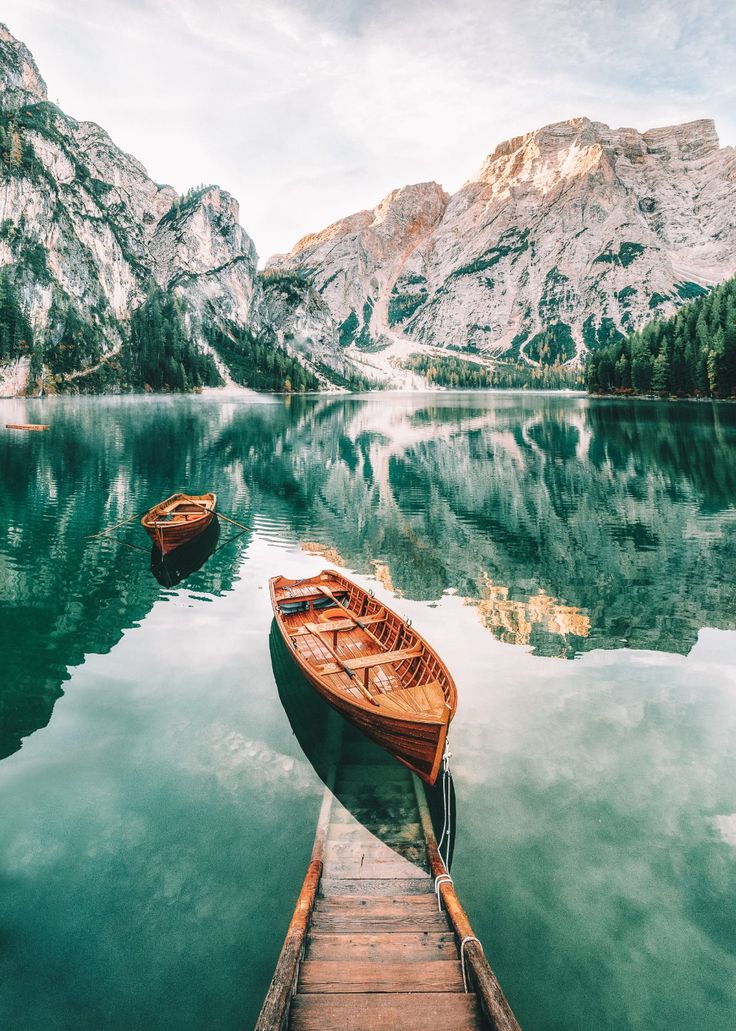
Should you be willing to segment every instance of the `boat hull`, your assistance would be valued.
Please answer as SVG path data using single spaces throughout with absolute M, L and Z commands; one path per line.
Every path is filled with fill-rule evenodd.
M 386 611 L 387 636 L 398 631 L 414 651 L 420 650 L 414 667 L 413 659 L 395 664 L 403 672 L 397 675 L 420 681 L 434 678 L 429 687 L 442 682 L 446 702 L 438 714 L 388 712 L 364 698 L 357 698 L 334 686 L 334 675 L 325 675 L 319 672 L 320 662 L 310 661 L 300 649 L 298 636 L 279 610 L 278 583 L 300 583 L 308 585 L 311 581 L 286 581 L 280 577 L 271 579 L 270 588 L 277 628 L 295 663 L 315 691 L 335 710 L 430 785 L 435 784 L 441 765 L 449 725 L 456 708 L 456 692 L 454 684 L 444 664 L 426 642 L 390 609 L 377 602 L 349 579 L 331 571 L 322 574 L 350 592 L 351 606 Z
M 325 691 L 319 678 L 312 676 L 301 663 L 297 663 L 311 685 L 327 703 L 377 744 L 414 772 L 429 785 L 433 785 L 438 776 L 448 730 L 448 721 L 419 724 L 416 720 L 377 718 L 359 707 L 343 700 L 333 692 Z
M 200 569 L 211 556 L 217 547 L 219 535 L 219 522 L 215 517 L 207 527 L 191 541 L 175 549 L 168 555 L 164 555 L 155 543 L 151 550 L 151 572 L 162 586 L 172 588 Z

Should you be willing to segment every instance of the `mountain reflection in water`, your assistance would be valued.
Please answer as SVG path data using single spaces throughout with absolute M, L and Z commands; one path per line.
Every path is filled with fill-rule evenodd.
M 183 1031 L 252 1027 L 276 963 L 311 848 L 320 796 L 326 713 L 296 717 L 269 649 L 269 576 L 310 574 L 339 560 L 418 626 L 449 665 L 461 700 L 450 732 L 461 812 L 452 870 L 472 922 L 525 1030 L 636 1031 L 733 1026 L 736 829 L 736 750 L 735 603 L 736 408 L 730 405 L 638 403 L 531 394 L 434 394 L 430 396 L 58 399 L 0 402 L 6 422 L 48 422 L 47 434 L 0 435 L 0 620 L 3 662 L 0 684 L 0 756 L 0 815 L 0 942 L 0 1025 L 34 1031 L 177 1027 Z M 140 512 L 181 486 L 217 490 L 219 508 L 253 530 L 220 548 L 176 587 L 162 587 L 150 573 L 149 540 L 137 522 L 116 532 L 137 549 L 84 537 Z M 301 679 L 299 706 L 321 703 Z M 365 790 L 353 809 L 373 826 Z
M 597 648 L 634 647 L 687 654 L 703 626 L 726 629 L 735 626 L 736 407 L 728 405 L 625 402 L 508 393 L 234 400 L 180 398 L 66 399 L 2 403 L 9 421 L 51 421 L 51 433 L 0 438 L 2 626 L 13 645 L 0 698 L 0 757 L 19 748 L 21 738 L 46 724 L 70 669 L 91 653 L 109 651 L 125 629 L 144 619 L 160 592 L 141 554 L 111 541 L 87 543 L 85 537 L 169 494 L 173 484 L 206 484 L 217 491 L 219 504 L 270 543 L 328 548 L 354 570 L 375 575 L 401 597 L 432 602 L 451 590 L 477 606 L 479 617 L 496 636 L 556 657 Z M 251 536 L 216 552 L 186 583 L 186 588 L 215 596 L 230 589 Z M 137 541 L 137 525 L 120 531 Z

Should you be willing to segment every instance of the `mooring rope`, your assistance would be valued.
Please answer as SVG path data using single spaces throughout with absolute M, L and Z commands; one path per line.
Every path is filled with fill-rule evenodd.
M 452 815 L 451 811 L 450 772 L 449 761 L 452 755 L 449 749 L 449 742 L 446 741 L 443 757 L 443 775 L 442 779 L 443 799 L 443 828 L 438 844 L 438 850 L 446 870 L 449 870 L 449 861 L 451 841 L 451 831 Z M 447 837 L 446 856 L 442 857 L 442 844 Z
M 476 942 L 482 950 L 482 945 L 478 938 L 472 935 L 468 935 L 461 940 L 460 952 L 461 966 L 465 993 L 468 993 L 468 989 L 465 959 L 465 946 L 472 941 Z
M 443 912 L 440 888 L 443 883 L 455 884 L 449 872 L 449 865 L 452 816 L 451 812 L 450 773 L 449 760 L 452 754 L 449 749 L 449 744 L 446 740 L 442 761 L 443 767 L 442 781 L 443 799 L 443 829 L 437 847 L 440 859 L 444 868 L 444 872 L 437 875 L 434 882 L 434 888 L 437 898 L 439 912 Z M 442 855 L 442 843 L 447 837 L 446 855 Z
M 453 879 L 449 873 L 444 873 L 438 875 L 435 879 L 435 892 L 437 897 L 439 913 L 442 913 L 442 906 L 440 890 L 441 884 L 446 883 L 454 884 Z

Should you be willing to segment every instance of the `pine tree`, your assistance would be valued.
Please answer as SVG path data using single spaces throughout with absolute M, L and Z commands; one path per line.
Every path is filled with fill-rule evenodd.
M 663 350 L 656 358 L 653 363 L 653 367 L 651 383 L 651 388 L 654 393 L 665 395 L 669 390 L 670 386 L 669 380 L 670 368 L 666 354 Z

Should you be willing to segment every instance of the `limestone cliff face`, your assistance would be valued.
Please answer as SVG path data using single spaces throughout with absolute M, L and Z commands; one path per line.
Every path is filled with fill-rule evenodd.
M 216 319 L 226 324 L 245 326 L 249 324 L 256 283 L 257 254 L 253 242 L 239 223 L 239 204 L 230 194 L 215 185 L 195 192 L 189 200 L 177 201 L 155 226 L 150 243 L 154 278 L 163 289 L 174 290 L 187 301 L 189 309 L 201 320 Z
M 271 332 L 276 343 L 299 357 L 303 364 L 316 374 L 324 388 L 333 384 L 344 385 L 357 373 L 370 380 L 370 371 L 355 365 L 339 345 L 338 330 L 330 309 L 320 294 L 306 278 L 273 270 L 259 277 L 254 321 L 260 334 Z
M 0 88 L 5 108 L 16 108 L 20 106 L 47 100 L 47 89 L 45 83 L 28 48 L 22 43 L 14 38 L 5 25 L 0 22 Z
M 338 327 L 338 342 L 353 353 L 360 350 L 370 352 L 394 343 L 398 291 L 397 282 L 402 279 L 416 252 L 423 247 L 440 224 L 448 202 L 448 196 L 438 184 L 432 182 L 405 187 L 391 192 L 373 211 L 363 211 L 338 222 L 319 233 L 302 238 L 289 255 L 272 258 L 268 268 L 281 271 L 295 270 L 308 277 L 325 302 Z
M 392 192 L 373 212 L 361 212 L 299 242 L 289 254 L 272 260 L 278 268 L 299 269 L 310 275 L 342 328 L 343 343 L 357 341 L 359 346 L 391 344 L 387 353 L 406 351 L 408 343 L 464 349 L 489 356 L 508 354 L 531 362 L 571 359 L 619 332 L 627 332 L 660 314 L 667 315 L 686 299 L 736 273 L 736 151 L 720 147 L 713 123 L 706 120 L 639 133 L 580 118 L 552 125 L 499 145 L 458 192 L 449 198 L 433 183 Z
M 127 335 L 130 315 L 156 286 L 177 298 L 195 345 L 211 353 L 205 339 L 212 328 L 229 332 L 249 329 L 257 280 L 257 256 L 253 242 L 238 222 L 238 202 L 217 186 L 199 188 L 179 197 L 172 187 L 153 182 L 140 162 L 117 147 L 105 131 L 93 123 L 76 121 L 47 101 L 44 83 L 27 48 L 2 27 L 0 31 L 0 103 L 6 148 L 0 197 L 0 267 L 7 269 L 36 336 L 52 343 L 61 331 L 60 312 L 76 311 L 80 319 L 92 327 L 100 347 L 69 361 L 63 379 L 74 378 L 81 388 L 85 376 L 116 354 Z M 14 363 L 9 373 L 16 390 L 23 386 L 23 361 Z

